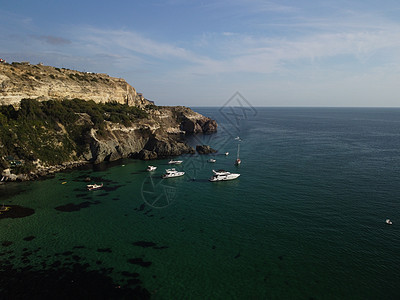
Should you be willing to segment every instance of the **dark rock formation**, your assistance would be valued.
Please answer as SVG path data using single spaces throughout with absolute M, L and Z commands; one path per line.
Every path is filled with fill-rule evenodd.
M 180 126 L 181 130 L 188 134 L 199 133 L 212 133 L 217 131 L 217 124 L 215 120 L 207 119 L 209 118 L 197 119 L 191 119 L 187 118 L 182 121 L 182 122 Z
M 196 147 L 196 151 L 200 154 L 207 154 L 214 153 L 218 152 L 216 150 L 211 148 L 210 146 L 206 145 L 197 145 Z
M 150 151 L 146 149 L 142 149 L 139 153 L 133 154 L 132 157 L 135 158 L 143 160 L 152 160 L 157 158 L 157 153 L 153 151 Z
M 169 140 L 168 139 L 164 140 L 157 138 L 151 138 L 147 143 L 144 148 L 145 149 L 157 154 L 157 158 L 163 158 L 171 156 L 176 156 L 187 153 L 194 153 L 194 149 L 186 144 L 182 142 L 179 141 Z
M 4 208 L 0 206 L 0 219 L 11 218 L 21 218 L 29 216 L 35 213 L 35 210 L 31 208 L 24 207 L 17 205 L 9 205 L 5 207 Z

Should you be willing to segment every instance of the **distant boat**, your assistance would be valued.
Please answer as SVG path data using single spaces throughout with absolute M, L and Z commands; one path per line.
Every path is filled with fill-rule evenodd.
M 170 164 L 180 164 L 184 161 L 180 160 L 171 160 L 167 163 Z
M 208 162 L 213 163 L 217 162 L 216 161 L 216 160 L 211 158 L 211 159 L 208 160 Z
M 235 165 L 237 165 L 237 166 L 241 164 L 241 161 L 239 157 L 240 145 L 241 144 L 238 144 L 237 157 L 236 162 L 235 160 Z
M 150 171 L 154 171 L 158 168 L 154 166 L 148 166 L 146 170 L 147 171 L 152 172 Z
M 214 175 L 210 178 L 209 177 L 209 181 L 213 182 L 220 181 L 226 181 L 235 179 L 239 177 L 241 175 L 237 173 L 231 173 L 227 171 L 223 170 L 219 170 L 217 171 L 213 170 Z
M 178 171 L 174 168 L 170 169 L 166 169 L 166 173 L 161 177 L 164 178 L 170 178 L 182 176 L 186 173 L 182 171 Z
M 90 190 L 94 190 L 101 189 L 103 186 L 103 182 L 101 185 L 95 184 L 91 184 L 87 185 L 87 189 Z
M 240 137 L 238 135 L 236 138 L 235 136 L 235 140 L 240 140 Z
M 390 225 L 392 225 L 392 221 L 390 219 L 386 219 L 386 223 Z
M 229 154 L 229 152 L 225 152 L 225 155 L 228 156 Z

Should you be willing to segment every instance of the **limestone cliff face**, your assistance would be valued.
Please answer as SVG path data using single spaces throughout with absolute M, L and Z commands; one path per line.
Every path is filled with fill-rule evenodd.
M 22 98 L 34 98 L 40 101 L 53 99 L 60 100 L 77 98 L 85 100 L 92 100 L 97 103 L 102 102 L 115 102 L 142 107 L 152 103 L 147 100 L 123 79 L 111 77 L 105 74 L 86 72 L 82 72 L 61 68 L 39 65 L 31 65 L 28 63 L 11 63 L 13 64 L 0 63 L 0 105 L 13 105 L 17 108 Z
M 92 129 L 88 138 L 88 150 L 84 157 L 86 160 L 97 163 L 104 161 L 111 161 L 127 157 L 137 158 L 146 160 L 163 158 L 171 156 L 175 156 L 186 153 L 195 153 L 194 149 L 184 143 L 184 136 L 188 134 L 199 133 L 211 133 L 217 131 L 217 124 L 214 120 L 197 113 L 186 107 L 179 106 L 177 107 L 160 107 L 148 110 L 149 117 L 145 119 L 139 120 L 132 126 L 126 127 L 120 124 L 107 124 L 107 136 L 98 136 L 95 130 Z M 195 125 L 187 127 L 183 124 L 187 124 L 188 120 Z

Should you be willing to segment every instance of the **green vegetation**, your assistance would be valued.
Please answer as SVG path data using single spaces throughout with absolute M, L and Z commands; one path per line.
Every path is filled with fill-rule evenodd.
M 158 106 L 157 106 L 154 104 L 147 104 L 145 107 L 146 110 L 158 110 Z
M 19 111 L 12 106 L 0 106 L 0 168 L 5 168 L 11 165 L 4 158 L 10 156 L 25 162 L 22 166 L 18 166 L 19 171 L 27 171 L 34 166 L 31 162 L 37 159 L 49 164 L 57 164 L 77 158 L 87 150 L 87 138 L 91 128 L 97 129 L 100 134 L 105 134 L 106 121 L 123 124 L 128 126 L 137 119 L 147 117 L 147 113 L 140 108 L 128 106 L 117 103 L 105 103 L 97 104 L 93 101 L 86 101 L 78 99 L 59 101 L 52 100 L 41 102 L 30 99 L 22 99 Z

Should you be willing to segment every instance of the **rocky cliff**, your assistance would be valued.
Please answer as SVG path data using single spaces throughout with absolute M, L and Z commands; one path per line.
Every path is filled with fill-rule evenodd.
M 137 121 L 132 125 L 128 127 L 118 123 L 116 124 L 108 123 L 107 128 L 107 134 L 99 137 L 94 129 L 91 130 L 88 139 L 88 150 L 84 156 L 85 159 L 97 163 L 106 160 L 111 161 L 126 157 L 132 157 L 146 160 L 162 158 L 179 155 L 185 153 L 195 153 L 194 149 L 185 144 L 185 137 L 187 134 L 202 133 L 212 133 L 217 131 L 217 124 L 214 120 L 197 113 L 186 107 L 179 106 L 177 107 L 158 107 L 146 110 L 149 117 Z
M 185 143 L 185 136 L 189 134 L 217 132 L 217 123 L 211 119 L 182 106 L 172 107 L 157 106 L 146 99 L 122 79 L 113 78 L 103 74 L 85 73 L 39 65 L 31 65 L 22 63 L 0 64 L 0 173 L 8 179 L 23 180 L 35 178 L 55 171 L 87 162 L 96 163 L 129 157 L 147 160 L 179 155 L 185 153 L 195 153 L 194 149 Z
M 105 74 L 94 73 L 90 72 L 81 72 L 67 69 L 41 65 L 32 65 L 28 63 L 14 63 L 10 64 L 0 62 L 0 105 L 6 105 L 11 104 L 17 108 L 22 98 L 34 98 L 40 101 L 55 99 L 61 100 L 79 98 L 77 99 L 92 100 L 97 103 L 114 102 L 142 107 L 151 103 L 147 100 L 123 79 L 111 77 Z

